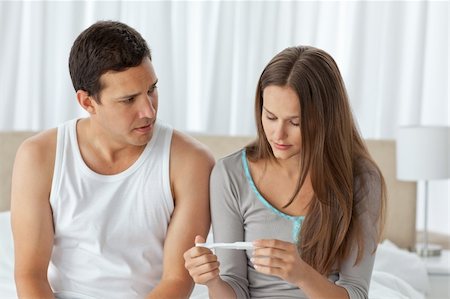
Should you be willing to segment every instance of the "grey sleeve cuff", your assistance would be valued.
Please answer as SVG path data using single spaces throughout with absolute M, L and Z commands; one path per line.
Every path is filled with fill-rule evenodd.
M 237 299 L 249 299 L 250 297 L 250 295 L 247 287 L 242 286 L 242 282 L 240 283 L 233 278 L 234 277 L 226 276 L 221 276 L 221 279 L 231 286 L 230 287 L 234 290 Z

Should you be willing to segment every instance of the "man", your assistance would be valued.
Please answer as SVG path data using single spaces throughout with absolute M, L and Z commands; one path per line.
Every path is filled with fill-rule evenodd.
M 141 35 L 132 28 L 119 22 L 103 21 L 94 24 L 79 35 L 72 47 L 69 60 L 69 67 L 78 102 L 90 115 L 86 118 L 69 121 L 58 127 L 41 133 L 25 141 L 18 150 L 14 167 L 12 183 L 12 220 L 15 250 L 15 278 L 19 298 L 188 298 L 194 284 L 184 268 L 183 253 L 192 246 L 195 235 L 206 235 L 210 226 L 208 184 L 213 158 L 204 147 L 190 138 L 156 120 L 158 103 L 157 78 L 152 64 L 150 50 Z

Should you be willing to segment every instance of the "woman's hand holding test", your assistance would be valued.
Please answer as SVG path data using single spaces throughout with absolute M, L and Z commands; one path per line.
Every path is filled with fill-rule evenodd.
M 270 239 L 272 240 L 257 240 L 253 242 L 254 247 L 252 261 L 256 270 L 263 273 L 280 277 L 284 280 L 296 285 L 299 285 L 303 275 L 306 263 L 300 258 L 297 247 L 295 244 L 279 240 Z
M 209 298 L 213 299 L 218 298 L 228 298 L 233 299 L 237 297 L 233 289 L 219 277 L 219 264 L 217 257 L 210 249 L 199 246 L 195 246 L 184 252 L 185 266 L 195 283 L 206 285 L 208 288 Z M 205 243 L 205 238 L 196 235 L 195 239 L 195 243 Z
M 219 263 L 216 255 L 209 249 L 204 247 L 199 247 L 195 246 L 184 252 L 185 266 L 195 283 L 206 285 L 212 280 L 219 277 Z M 196 236 L 195 243 L 204 243 L 205 239 L 200 236 Z

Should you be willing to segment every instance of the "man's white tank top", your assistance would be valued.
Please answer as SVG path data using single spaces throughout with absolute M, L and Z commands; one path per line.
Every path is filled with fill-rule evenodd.
M 163 246 L 174 204 L 171 192 L 169 174 L 169 163 L 172 129 L 159 122 L 155 124 L 153 136 L 136 162 L 123 172 L 113 175 L 101 175 L 91 170 L 83 161 L 78 145 L 76 131 L 77 119 L 65 123 L 58 127 L 56 156 L 50 201 L 53 214 L 54 228 L 54 245 L 49 270 L 49 281 L 57 298 L 144 298 L 160 280 L 162 274 Z

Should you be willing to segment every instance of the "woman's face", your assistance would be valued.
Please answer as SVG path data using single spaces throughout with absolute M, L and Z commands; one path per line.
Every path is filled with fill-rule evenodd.
M 278 159 L 286 160 L 294 157 L 298 158 L 301 150 L 300 111 L 300 105 L 299 98 L 295 91 L 290 86 L 281 86 L 269 85 L 263 91 L 263 107 L 261 116 L 263 129 L 267 139 L 271 147 L 275 157 Z

